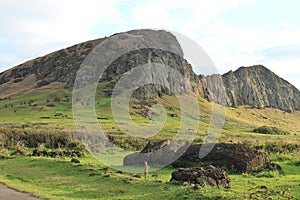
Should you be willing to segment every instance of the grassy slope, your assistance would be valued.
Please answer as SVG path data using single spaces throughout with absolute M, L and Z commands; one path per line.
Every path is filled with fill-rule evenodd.
M 63 89 L 52 89 L 54 90 L 40 91 L 34 94 L 34 96 L 29 94 L 15 97 L 5 100 L 0 101 L 0 125 L 11 126 L 30 123 L 33 129 L 53 129 L 64 130 L 68 132 L 72 132 L 76 129 L 72 117 L 72 106 L 71 99 L 72 95 L 71 90 Z M 277 141 L 279 140 L 289 142 L 299 142 L 300 124 L 300 112 L 298 111 L 292 114 L 271 108 L 265 109 L 252 109 L 248 107 L 241 107 L 237 108 L 226 108 L 226 119 L 220 139 L 223 143 L 229 140 L 236 142 L 248 141 L 253 142 Z M 168 117 L 164 127 L 160 133 L 150 139 L 158 140 L 165 139 L 171 139 L 177 131 L 180 121 L 180 108 L 175 97 L 165 96 L 156 100 L 159 103 L 167 107 L 173 106 L 174 111 L 166 110 L 168 114 L 175 113 L 179 116 L 177 118 Z M 125 132 L 119 129 L 112 116 L 110 106 L 110 98 L 106 98 L 101 93 L 96 95 L 97 100 L 96 107 L 97 116 L 100 117 L 101 128 L 106 132 L 117 135 L 121 135 Z M 200 120 L 196 140 L 202 140 L 205 132 L 209 126 L 211 114 L 210 112 L 212 104 L 202 99 L 199 100 L 200 116 Z M 251 132 L 253 129 L 262 125 L 275 126 L 291 133 L 289 136 L 276 136 L 259 134 Z M 142 117 L 137 113 L 141 110 L 131 108 L 132 113 L 131 117 L 138 125 L 148 125 L 149 119 Z M 38 104 L 35 107 L 22 104 L 20 102 L 27 102 L 30 100 L 34 100 L 33 104 Z M 64 117 L 54 117 L 54 113 L 63 113 Z M 138 107 L 137 101 L 131 101 L 131 107 L 135 106 Z M 46 107 L 48 103 L 57 105 L 54 107 Z M 60 103 L 54 102 L 54 98 L 60 98 Z M 69 102 L 66 102 L 66 95 L 69 99 Z M 46 103 L 47 98 L 50 102 Z M 7 108 L 4 107 L 7 103 Z
M 246 177 L 239 175 L 231 175 L 232 183 L 232 189 L 228 190 L 208 187 L 197 191 L 192 190 L 190 186 L 180 186 L 168 183 L 172 169 L 165 169 L 155 173 L 161 174 L 160 178 L 135 179 L 128 184 L 124 183 L 124 179 L 131 178 L 131 174 L 119 174 L 114 171 L 109 179 L 104 177 L 103 166 L 90 156 L 81 160 L 82 164 L 71 164 L 68 159 L 57 159 L 18 157 L 12 159 L 0 160 L 0 181 L 20 190 L 34 193 L 35 195 L 51 199 L 94 199 L 105 198 L 150 199 L 164 198 L 171 199 L 186 198 L 213 199 L 217 196 L 236 199 L 244 199 L 244 193 L 249 196 L 249 189 L 258 186 L 265 185 L 276 191 L 281 191 L 289 187 L 293 189 L 293 194 L 300 198 L 299 184 L 300 180 L 299 169 L 288 162 L 280 162 L 284 169 L 285 175 L 276 175 L 272 178 L 263 177 L 259 178 L 253 175 Z M 41 90 L 33 96 L 29 94 L 15 97 L 10 99 L 0 101 L 0 126 L 19 127 L 29 123 L 29 129 L 63 130 L 70 132 L 75 131 L 71 108 L 71 102 L 66 102 L 66 96 L 72 97 L 71 91 L 66 89 L 54 89 L 45 91 Z M 299 143 L 300 120 L 300 111 L 292 114 L 273 109 L 251 109 L 247 107 L 238 108 L 228 108 L 226 114 L 226 120 L 220 140 L 224 142 L 231 140 L 238 142 L 248 141 L 254 143 L 263 143 L 269 141 L 281 141 Z M 112 117 L 110 110 L 110 100 L 100 93 L 96 95 L 98 100 L 96 105 L 97 117 L 108 118 L 99 120 L 103 129 L 108 133 L 121 137 L 126 137 L 121 129 L 119 130 Z M 202 140 L 209 125 L 211 103 L 204 100 L 199 100 L 201 117 L 196 141 Z M 150 138 L 157 140 L 171 138 L 176 133 L 180 117 L 168 117 L 164 128 L 160 134 Z M 262 125 L 276 126 L 291 133 L 287 136 L 277 136 L 265 135 L 249 132 L 254 128 Z M 168 114 L 175 113 L 180 116 L 180 109 L 174 97 L 164 97 L 156 100 L 161 104 L 174 107 L 174 111 L 167 110 Z M 136 123 L 144 125 L 148 124 L 149 120 L 139 115 L 139 110 L 131 109 L 133 113 L 132 118 Z M 20 105 L 20 102 L 35 100 L 36 106 Z M 57 106 L 53 107 L 46 107 L 46 99 Z M 54 117 L 54 113 L 62 112 L 66 117 Z M 89 176 L 92 172 L 101 173 L 101 176 Z M 136 101 L 131 101 L 131 107 L 138 106 Z M 61 99 L 60 103 L 53 102 L 56 97 Z M 6 103 L 9 108 L 4 108 Z M 158 180 L 164 182 L 159 184 Z

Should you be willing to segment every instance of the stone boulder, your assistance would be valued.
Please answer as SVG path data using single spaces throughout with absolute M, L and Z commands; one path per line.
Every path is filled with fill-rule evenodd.
M 147 161 L 149 165 L 166 165 L 172 163 L 171 165 L 174 167 L 189 167 L 205 165 L 212 165 L 221 167 L 225 167 L 230 170 L 240 173 L 250 171 L 254 171 L 258 169 L 265 168 L 270 168 L 270 162 L 267 154 L 261 152 L 246 145 L 242 144 L 215 144 L 211 151 L 204 157 L 202 158 L 199 157 L 199 152 L 202 146 L 201 144 L 193 144 L 190 146 L 183 146 L 179 149 L 179 145 L 174 142 L 166 141 L 162 141 L 160 142 L 149 142 L 146 146 L 140 153 L 136 153 L 132 154 L 126 156 L 123 161 L 124 165 L 144 165 L 144 162 Z M 211 144 L 205 144 L 209 146 Z
M 167 165 L 171 163 L 175 160 L 176 160 L 176 156 L 179 157 L 177 154 L 178 146 L 175 142 L 171 142 L 167 140 L 168 141 L 153 142 L 149 142 L 146 146 L 140 153 L 136 153 L 128 155 L 124 158 L 123 163 L 125 165 L 144 165 L 145 161 L 150 165 Z
M 230 188 L 230 179 L 225 171 L 219 167 L 216 167 L 212 165 L 207 166 L 199 168 L 181 168 L 176 171 L 172 172 L 172 177 L 170 181 L 176 180 L 177 181 L 183 182 L 187 182 L 199 185 L 203 187 L 206 185 L 214 186 L 218 187 L 221 186 L 225 188 Z
M 225 167 L 230 170 L 240 173 L 248 171 L 253 171 L 262 168 L 268 168 L 270 164 L 267 154 L 263 153 L 248 146 L 243 144 L 216 144 L 210 152 L 203 158 L 199 158 L 199 152 L 202 144 L 193 144 L 185 151 L 181 157 L 172 164 L 175 167 L 183 167 L 198 166 L 201 164 L 208 165 L 212 165 L 221 167 Z M 177 151 L 181 151 L 180 149 Z

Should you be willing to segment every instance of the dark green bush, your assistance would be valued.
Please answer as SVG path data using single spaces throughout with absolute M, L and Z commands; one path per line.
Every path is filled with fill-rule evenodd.
M 276 127 L 264 126 L 263 126 L 253 129 L 253 132 L 258 133 L 267 134 L 282 135 L 286 135 L 290 134 L 286 131 L 284 131 Z

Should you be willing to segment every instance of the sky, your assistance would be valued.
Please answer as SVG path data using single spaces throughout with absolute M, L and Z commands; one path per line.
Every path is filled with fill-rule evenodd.
M 170 30 L 183 34 L 194 41 L 203 48 L 213 61 L 221 74 L 241 67 L 262 64 L 300 89 L 300 28 L 300 0 L 289 0 L 285 1 L 275 0 L 200 0 L 196 1 L 186 0 L 167 0 L 163 1 L 159 0 L 87 0 L 83 1 L 75 0 L 28 0 L 24 1 L 16 0 L 0 0 L 0 72 L 29 60 L 78 43 L 134 29 L 149 28 Z

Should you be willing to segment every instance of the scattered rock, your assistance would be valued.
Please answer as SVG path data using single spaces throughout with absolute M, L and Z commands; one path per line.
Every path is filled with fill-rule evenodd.
M 171 117 L 178 117 L 178 115 L 174 113 L 170 114 Z
M 73 163 L 80 163 L 80 161 L 78 159 L 74 158 L 72 158 L 71 161 Z
M 60 150 L 56 151 L 52 151 L 40 150 L 37 149 L 33 150 L 32 156 L 43 156 L 55 158 L 56 157 L 80 157 L 84 155 L 83 153 L 77 150 L 70 150 L 58 151 Z
M 269 169 L 274 170 L 282 171 L 282 167 L 278 164 L 274 163 L 270 163 L 269 168 Z
M 198 190 L 199 189 L 199 185 L 197 184 L 195 184 L 193 188 L 194 190 Z
M 130 180 L 128 178 L 124 178 L 126 179 L 123 179 L 123 182 L 127 184 L 130 184 Z
M 216 167 L 212 165 L 210 165 L 203 168 L 181 168 L 177 171 L 173 171 L 171 181 L 175 180 L 181 182 L 187 182 L 195 184 L 198 186 L 205 187 L 203 186 L 207 185 L 218 187 L 221 186 L 225 188 L 230 188 L 230 179 L 225 171 L 219 167 Z
M 63 116 L 63 113 L 55 113 L 54 116 L 57 117 Z
M 160 177 L 162 175 L 158 174 L 153 174 L 152 177 Z
M 99 173 L 93 172 L 88 175 L 90 176 L 101 176 L 103 174 Z
M 141 178 L 141 176 L 137 174 L 133 175 L 132 176 L 132 177 L 137 178 Z
M 109 171 L 110 172 L 111 169 L 108 167 L 107 167 L 103 168 L 103 169 L 106 175 Z

